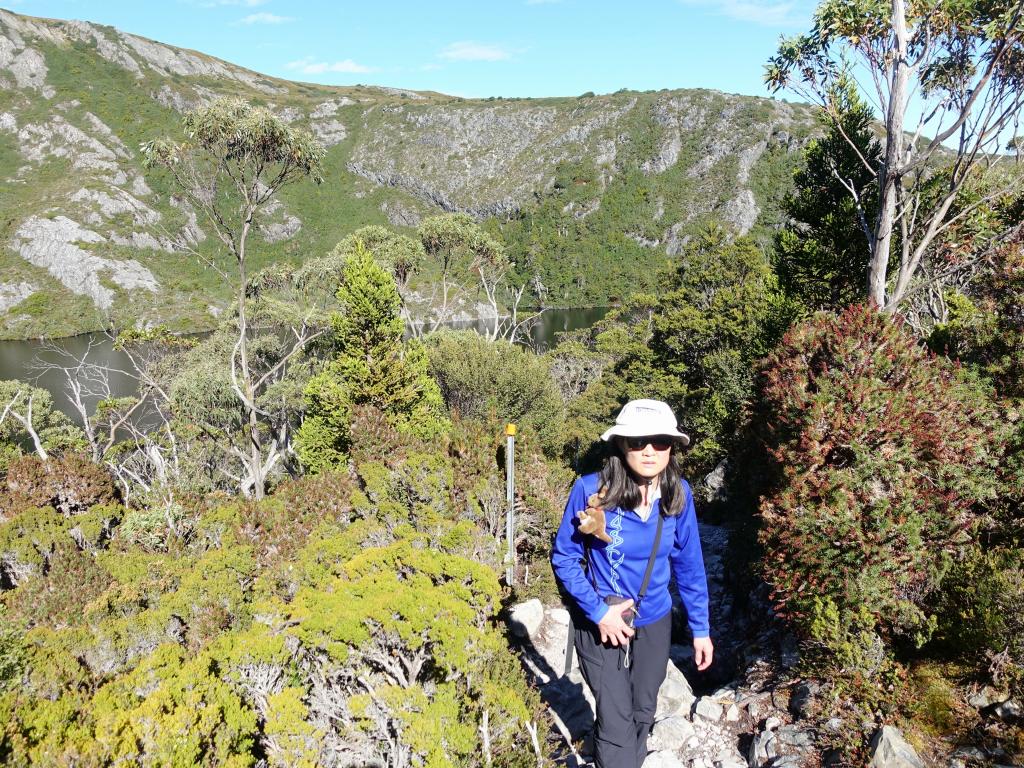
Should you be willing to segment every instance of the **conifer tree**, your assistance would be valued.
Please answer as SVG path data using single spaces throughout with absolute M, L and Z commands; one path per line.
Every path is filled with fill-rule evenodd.
M 333 315 L 330 346 L 338 352 L 322 373 L 312 378 L 306 388 L 307 413 L 297 439 L 300 459 L 310 471 L 317 472 L 341 465 L 346 460 L 350 439 L 350 425 L 353 406 L 368 405 L 379 409 L 400 432 L 426 438 L 436 435 L 443 428 L 443 403 L 437 384 L 428 375 L 428 361 L 422 346 L 416 341 L 403 342 L 405 326 L 400 314 L 401 302 L 394 280 L 360 243 L 346 262 L 337 295 L 340 311 Z
M 833 98 L 836 114 L 823 113 L 826 135 L 810 143 L 804 153 L 805 165 L 794 177 L 794 190 L 785 199 L 783 207 L 792 222 L 776 237 L 777 271 L 785 292 L 811 311 L 843 308 L 863 297 L 869 262 L 868 233 L 877 205 L 874 177 L 861 158 L 866 158 L 870 164 L 878 164 L 882 148 L 872 132 L 873 117 L 870 109 L 849 81 L 844 79 L 837 86 Z

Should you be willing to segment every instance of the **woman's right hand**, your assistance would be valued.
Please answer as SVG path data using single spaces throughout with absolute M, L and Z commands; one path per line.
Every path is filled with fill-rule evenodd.
M 622 617 L 623 613 L 633 608 L 634 602 L 631 598 L 623 602 L 610 605 L 604 616 L 597 624 L 599 630 L 602 643 L 609 643 L 613 646 L 625 645 L 634 634 L 634 630 L 628 626 Z

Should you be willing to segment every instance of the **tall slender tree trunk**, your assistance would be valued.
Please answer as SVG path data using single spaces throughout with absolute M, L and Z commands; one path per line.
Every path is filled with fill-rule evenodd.
M 890 80 L 890 90 L 886 120 L 886 151 L 885 162 L 878 177 L 880 206 L 875 223 L 875 235 L 868 276 L 868 295 L 870 302 L 880 309 L 887 307 L 886 292 L 886 280 L 895 221 L 898 192 L 898 185 L 902 183 L 900 172 L 903 161 L 904 123 L 907 91 L 911 70 L 907 59 L 908 39 L 905 12 L 905 0 L 892 0 L 892 26 L 895 42 Z
M 253 495 L 257 500 L 265 497 L 265 482 L 262 469 L 262 446 L 259 435 L 258 415 L 255 408 L 255 394 L 248 358 L 246 300 L 247 276 L 245 259 L 247 237 L 251 227 L 253 212 L 249 211 L 243 225 L 239 240 L 238 256 L 239 276 L 240 282 L 238 290 L 239 338 L 239 351 L 242 379 L 241 384 L 246 400 L 243 404 L 246 417 L 249 446 L 248 472 L 252 481 Z

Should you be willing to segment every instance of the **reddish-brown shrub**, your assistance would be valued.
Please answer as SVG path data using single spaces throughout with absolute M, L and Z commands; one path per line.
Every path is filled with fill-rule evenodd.
M 769 482 L 760 507 L 765 572 L 779 606 L 804 632 L 829 647 L 847 641 L 853 632 L 864 651 L 877 644 L 877 638 L 907 637 L 922 643 L 935 627 L 929 601 L 951 561 L 971 545 L 978 520 L 976 505 L 996 493 L 995 467 L 1006 435 L 986 385 L 946 359 L 929 354 L 893 319 L 864 306 L 853 306 L 837 316 L 823 314 L 790 330 L 777 350 L 762 365 L 754 422 L 767 458 Z
M 109 504 L 117 499 L 118 494 L 113 480 L 105 468 L 92 462 L 82 454 L 68 453 L 43 461 L 34 456 L 23 456 L 11 462 L 4 483 L 4 492 L 0 492 L 0 515 L 7 516 L 25 508 L 49 506 L 68 516 L 83 512 L 97 504 Z

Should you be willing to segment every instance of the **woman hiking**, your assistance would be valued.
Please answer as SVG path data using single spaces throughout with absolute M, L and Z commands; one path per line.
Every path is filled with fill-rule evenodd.
M 670 574 L 675 576 L 693 636 L 694 658 L 699 671 L 712 663 L 713 645 L 709 635 L 707 586 L 691 490 L 681 475 L 674 449 L 690 444 L 688 436 L 679 431 L 672 409 L 662 401 L 644 399 L 627 402 L 613 424 L 601 437 L 611 449 L 601 472 L 581 477 L 574 483 L 554 543 L 551 561 L 557 579 L 570 597 L 575 626 L 574 643 L 583 676 L 596 699 L 595 756 L 597 768 L 640 768 L 647 754 L 647 739 L 654 720 L 658 691 L 666 674 L 671 636 Z

